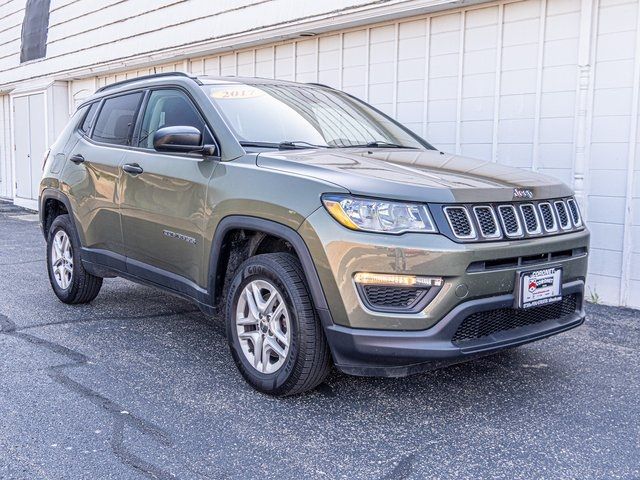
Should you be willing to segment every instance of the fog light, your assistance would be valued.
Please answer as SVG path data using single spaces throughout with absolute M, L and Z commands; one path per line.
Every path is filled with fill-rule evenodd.
M 374 285 L 400 286 L 409 287 L 438 287 L 442 286 L 444 282 L 442 278 L 436 277 L 431 277 L 408 275 L 382 274 L 359 272 L 354 275 L 355 282 L 359 284 Z

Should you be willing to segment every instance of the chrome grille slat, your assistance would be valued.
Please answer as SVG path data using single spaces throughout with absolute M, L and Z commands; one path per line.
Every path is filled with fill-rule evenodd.
M 523 235 L 521 223 L 514 206 L 510 204 L 508 205 L 498 205 L 498 213 L 505 235 L 511 238 L 519 237 Z
M 534 205 L 529 203 L 520 205 L 520 209 L 524 222 L 525 229 L 528 234 L 533 235 L 537 235 L 543 232 L 540 223 L 537 212 Z
M 571 229 L 571 220 L 570 220 L 566 205 L 563 200 L 554 201 L 554 205 L 560 227 L 564 230 L 568 230 Z
M 582 220 L 580 212 L 577 204 L 575 200 L 571 198 L 566 201 L 567 205 L 569 208 L 574 227 L 578 227 L 582 226 Z
M 484 205 L 474 206 L 473 209 L 476 220 L 477 221 L 480 233 L 485 238 L 499 238 L 502 236 L 496 215 L 492 207 Z
M 551 204 L 548 202 L 541 202 L 537 205 L 542 218 L 544 227 L 546 232 L 550 233 L 557 232 L 558 228 L 555 216 Z
M 458 239 L 475 239 L 476 235 L 475 228 L 471 219 L 471 217 L 466 207 L 462 206 L 448 206 L 444 208 L 445 215 L 453 233 Z

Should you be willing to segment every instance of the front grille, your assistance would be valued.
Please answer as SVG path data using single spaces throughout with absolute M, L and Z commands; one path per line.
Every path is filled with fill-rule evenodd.
M 554 204 L 561 228 L 564 230 L 568 229 L 571 227 L 569 218 L 565 203 L 562 201 L 555 201 Z
M 561 319 L 575 313 L 578 306 L 578 296 L 574 294 L 563 297 L 562 301 L 542 306 L 525 309 L 504 308 L 475 313 L 465 318 L 456 331 L 452 339 L 453 343 L 459 344 L 467 341 L 479 339 L 498 333 L 540 323 L 548 320 Z
M 557 230 L 556 222 L 551 205 L 547 202 L 539 203 L 539 209 L 542 216 L 546 232 L 553 232 Z
M 403 309 L 408 309 L 414 305 L 418 300 L 422 298 L 426 290 L 413 288 L 395 287 L 372 285 L 365 285 L 363 288 L 366 300 L 371 306 L 375 307 Z
M 468 212 L 465 207 L 459 207 L 445 207 L 445 214 L 452 230 L 455 236 L 461 239 L 475 238 L 475 231 Z
M 498 208 L 499 215 L 505 232 L 507 236 L 514 237 L 522 235 L 522 232 L 519 219 L 518 219 L 515 208 L 511 205 L 500 205 Z
M 521 211 L 524 221 L 525 228 L 528 234 L 537 234 L 541 233 L 541 230 L 535 208 L 532 204 L 526 204 L 520 206 Z
M 501 233 L 499 229 L 495 215 L 492 208 L 488 206 L 477 206 L 473 208 L 481 235 L 486 238 L 496 238 L 501 236 Z
M 547 200 L 532 200 L 495 203 L 471 203 L 451 205 L 443 204 L 435 205 L 430 203 L 430 208 L 441 208 L 439 215 L 435 210 L 434 219 L 440 232 L 455 241 L 466 242 L 499 241 L 505 238 L 510 239 L 538 238 L 542 236 L 565 233 L 584 229 L 583 224 L 577 204 L 573 198 L 556 198 Z

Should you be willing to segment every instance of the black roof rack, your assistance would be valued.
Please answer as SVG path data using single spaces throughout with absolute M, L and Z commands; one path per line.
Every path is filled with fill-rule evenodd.
M 124 80 L 107 85 L 100 88 L 95 92 L 98 93 L 106 90 L 112 88 L 136 81 L 149 79 L 162 77 L 166 77 L 177 76 L 189 78 L 195 81 L 200 84 L 201 83 L 197 78 L 183 72 L 166 72 L 160 73 L 147 75 Z

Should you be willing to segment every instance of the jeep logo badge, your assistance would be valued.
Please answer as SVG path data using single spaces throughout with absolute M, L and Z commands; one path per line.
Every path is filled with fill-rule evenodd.
M 533 198 L 533 193 L 531 190 L 522 188 L 514 188 L 513 193 L 513 197 L 519 199 L 523 198 L 527 198 L 529 199 Z

